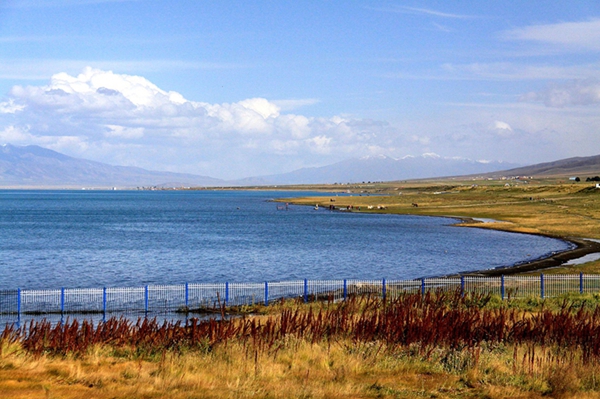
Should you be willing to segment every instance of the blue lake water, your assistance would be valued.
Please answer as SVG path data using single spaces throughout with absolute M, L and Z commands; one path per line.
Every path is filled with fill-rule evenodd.
M 252 282 L 303 279 L 408 279 L 509 265 L 570 248 L 569 243 L 544 237 L 451 226 L 457 220 L 443 218 L 337 212 L 290 205 L 287 211 L 281 210 L 269 199 L 307 195 L 311 193 L 284 192 L 224 191 L 17 191 L 0 191 L 0 288 L 53 288 L 139 286 L 147 284 L 179 284 L 187 282 Z

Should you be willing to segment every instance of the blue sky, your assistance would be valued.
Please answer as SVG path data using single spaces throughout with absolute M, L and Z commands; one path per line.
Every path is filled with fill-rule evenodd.
M 18 145 L 36 144 L 78 157 L 116 164 L 229 178 L 286 172 L 302 167 L 321 166 L 349 158 L 383 154 L 394 157 L 432 153 L 445 156 L 526 164 L 600 154 L 600 3 L 595 1 L 388 1 L 176 1 L 26 0 L 0 2 L 0 142 Z

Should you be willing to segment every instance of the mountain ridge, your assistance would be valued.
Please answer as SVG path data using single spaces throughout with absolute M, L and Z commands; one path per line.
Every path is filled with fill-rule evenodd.
M 431 153 L 418 156 L 407 156 L 396 159 L 383 154 L 349 159 L 325 166 L 302 168 L 287 173 L 248 177 L 236 180 L 226 180 L 192 174 L 152 171 L 136 167 L 110 165 L 99 162 L 76 158 L 39 146 L 17 146 L 7 144 L 0 146 L 0 187 L 51 188 L 120 188 L 157 187 L 161 188 L 182 187 L 268 186 L 279 185 L 351 183 L 408 180 L 454 177 L 547 176 L 600 175 L 600 155 L 588 157 L 575 157 L 527 166 L 517 166 L 513 164 L 494 161 L 475 161 L 460 157 L 447 158 Z
M 505 175 L 516 176 L 533 176 L 556 177 L 563 177 L 580 174 L 600 175 L 600 155 L 585 157 L 573 157 L 521 167 L 496 172 L 488 173 L 491 177 L 495 177 L 501 173 Z
M 26 146 L 16 146 L 9 144 L 5 144 L 0 147 L 0 186 L 53 187 L 127 187 L 154 186 L 175 181 L 185 185 L 220 185 L 225 181 L 205 176 L 167 172 L 157 172 L 135 167 L 109 165 L 104 163 L 71 157 L 55 151 L 34 145 Z

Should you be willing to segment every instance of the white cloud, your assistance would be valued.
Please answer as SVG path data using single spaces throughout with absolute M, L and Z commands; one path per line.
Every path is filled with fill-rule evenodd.
M 138 139 L 144 136 L 144 128 L 130 128 L 121 126 L 113 125 L 107 125 L 108 130 L 105 134 L 106 137 L 119 137 L 129 139 Z
M 529 81 L 588 78 L 600 78 L 600 63 L 590 63 L 566 66 L 554 64 L 530 64 L 519 62 L 478 62 L 465 64 L 457 63 L 443 63 L 436 68 L 426 69 L 418 73 L 397 72 L 382 74 L 381 77 L 392 79 L 447 81 Z
M 456 19 L 471 19 L 476 17 L 472 15 L 458 14 L 444 12 L 433 9 L 412 7 L 406 6 L 391 6 L 387 7 L 366 7 L 370 9 L 377 11 L 399 13 L 404 14 L 419 15 L 423 15 L 443 18 Z
M 442 70 L 446 75 L 447 78 L 470 80 L 489 80 L 508 81 L 531 80 L 566 79 L 571 79 L 578 78 L 582 76 L 599 76 L 598 64 L 570 66 L 542 65 L 514 63 L 512 62 L 497 62 L 495 63 L 485 63 L 455 64 L 447 63 L 442 65 Z M 438 76 L 439 80 L 444 76 Z
M 263 98 L 255 98 L 251 99 L 245 100 L 239 102 L 240 105 L 259 114 L 263 119 L 274 118 L 278 117 L 280 110 L 278 106 L 274 104 Z
M 512 129 L 510 125 L 508 123 L 500 121 L 495 121 L 493 125 L 493 126 L 495 129 L 512 131 Z
M 427 145 L 430 144 L 430 140 L 431 141 L 429 137 L 425 136 L 412 135 L 411 137 L 411 141 L 413 142 L 417 142 L 423 145 Z
M 19 126 L 7 125 L 0 132 L 0 143 L 9 143 L 17 145 L 31 145 L 31 144 L 43 146 L 58 151 L 78 151 L 85 150 L 89 146 L 81 138 L 74 136 L 43 135 L 31 133 L 29 125 Z
M 495 121 L 490 128 L 490 130 L 497 134 L 499 136 L 504 137 L 508 137 L 512 135 L 513 134 L 513 130 L 511 126 L 507 123 L 502 121 Z
M 291 99 L 273 100 L 272 102 L 279 107 L 281 111 L 288 111 L 295 110 L 302 107 L 316 104 L 320 102 L 318 99 L 311 98 L 307 99 Z
M 550 161 L 569 157 L 598 155 L 598 148 L 590 143 L 596 143 L 600 117 L 596 106 L 559 108 L 522 102 L 509 103 L 489 103 L 457 104 L 453 110 L 425 125 L 418 123 L 418 131 L 426 132 L 431 138 L 431 150 L 445 156 L 461 156 L 472 159 L 490 159 L 524 164 Z M 497 128 L 508 127 L 513 130 Z
M 66 73 L 60 73 L 52 76 L 50 83 L 44 90 L 47 92 L 55 90 L 64 92 L 70 94 L 81 94 L 91 98 L 90 94 L 98 93 L 105 96 L 117 96 L 121 95 L 129 100 L 136 106 L 146 106 L 155 107 L 167 103 L 182 104 L 187 101 L 178 93 L 174 92 L 165 92 L 144 78 L 139 76 L 123 75 L 115 74 L 111 71 L 104 71 L 86 67 L 82 73 L 76 77 L 72 77 Z
M 318 136 L 307 140 L 307 141 L 311 147 L 315 149 L 318 153 L 325 154 L 331 151 L 330 145 L 332 141 L 332 139 L 328 137 L 324 136 Z
M 587 79 L 583 80 L 573 80 L 563 84 L 552 84 L 545 90 L 537 92 L 529 92 L 520 97 L 522 101 L 537 102 L 542 102 L 549 107 L 563 107 L 573 105 L 587 105 L 600 103 L 600 81 L 596 79 Z
M 278 104 L 263 98 L 251 98 L 229 103 L 213 104 L 186 99 L 179 93 L 162 89 L 143 77 L 118 73 L 86 67 L 79 75 L 71 75 L 64 72 L 53 75 L 47 85 L 35 86 L 14 86 L 10 91 L 7 99 L 0 104 L 0 138 L 7 142 L 41 145 L 76 156 L 116 164 L 134 165 L 154 169 L 194 173 L 226 178 L 237 178 L 252 175 L 285 171 L 297 166 L 309 166 L 320 165 L 370 153 L 375 148 L 398 148 L 406 138 L 385 122 L 336 116 L 326 118 L 284 113 Z
M 15 143 L 17 144 L 29 141 L 33 138 L 31 135 L 29 135 L 26 128 L 24 129 L 13 126 L 6 126 L 0 133 L 0 142 L 5 143 Z
M 600 51 L 600 19 L 596 18 L 587 21 L 573 22 L 564 22 L 552 24 L 543 24 L 514 29 L 503 33 L 503 37 L 507 39 L 529 41 L 536 42 L 558 46 L 565 49 L 576 50 L 587 50 Z
M 20 111 L 25 107 L 22 105 L 16 105 L 13 99 L 9 99 L 8 101 L 4 102 L 0 102 L 0 114 L 13 114 L 18 111 Z

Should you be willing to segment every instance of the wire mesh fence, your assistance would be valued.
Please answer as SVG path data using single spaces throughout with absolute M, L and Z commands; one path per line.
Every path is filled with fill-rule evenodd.
M 600 275 L 543 275 L 537 276 L 514 276 L 484 277 L 468 276 L 448 278 L 426 278 L 413 280 L 302 280 L 258 283 L 222 283 L 167 285 L 150 285 L 141 287 L 85 288 L 42 290 L 30 290 L 24 289 L 0 290 L 0 324 L 18 322 L 27 316 L 59 316 L 98 315 L 103 318 L 109 315 L 141 315 L 184 314 L 216 311 L 223 306 L 267 305 L 280 299 L 293 298 L 306 302 L 320 300 L 341 300 L 353 295 L 397 296 L 403 293 L 424 293 L 437 290 L 460 290 L 464 293 L 475 293 L 497 295 L 505 299 L 529 297 L 549 298 L 569 293 L 583 293 L 600 291 Z

